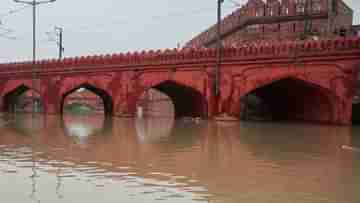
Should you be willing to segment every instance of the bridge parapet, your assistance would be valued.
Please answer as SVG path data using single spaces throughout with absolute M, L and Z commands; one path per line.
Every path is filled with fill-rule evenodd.
M 85 68 L 98 67 L 115 66 L 118 68 L 153 65 L 174 64 L 199 63 L 214 63 L 216 60 L 216 50 L 211 48 L 185 48 L 181 49 L 174 49 L 142 51 L 141 52 L 100 55 L 65 58 L 61 60 L 53 59 L 42 60 L 36 62 L 36 66 L 39 72 L 53 70 L 62 70 L 71 69 L 75 67 L 87 67 Z M 223 52 L 223 63 L 230 62 L 234 60 L 239 61 L 251 61 L 261 59 L 292 59 L 298 56 L 306 57 L 309 56 L 324 56 L 328 55 L 354 53 L 353 51 L 360 52 L 360 38 L 341 38 L 305 41 L 286 41 L 281 43 L 266 41 L 238 46 L 230 47 L 224 47 Z M 20 62 L 4 64 L 0 64 L 0 74 L 6 72 L 16 72 L 21 73 L 22 71 L 27 72 L 32 70 L 33 66 L 32 62 Z

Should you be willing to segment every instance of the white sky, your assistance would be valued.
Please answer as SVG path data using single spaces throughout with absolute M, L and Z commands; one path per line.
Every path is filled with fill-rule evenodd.
M 153 0 L 139 1 L 133 0 L 129 1 L 119 0 L 57 0 L 56 2 L 42 5 L 38 7 L 37 34 L 38 58 L 56 58 L 58 54 L 58 49 L 55 42 L 50 42 L 46 33 L 54 30 L 54 26 L 60 26 L 64 28 L 64 38 L 65 56 L 76 56 L 113 53 L 164 48 L 175 48 L 178 42 L 182 45 L 194 36 L 216 22 L 216 0 Z M 4 17 L 9 11 L 23 7 L 24 5 L 15 3 L 11 0 L 1 0 L 0 15 L 1 23 L 0 28 L 0 34 L 6 32 L 2 28 L 14 30 L 5 36 L 16 37 L 12 40 L 0 36 L 0 63 L 23 60 L 30 60 L 32 56 L 32 9 L 28 8 Z M 360 0 L 344 0 L 354 9 L 355 17 L 355 23 L 360 23 Z M 237 8 L 230 0 L 225 0 L 224 11 L 224 16 Z M 245 0 L 237 0 L 237 2 L 245 2 Z

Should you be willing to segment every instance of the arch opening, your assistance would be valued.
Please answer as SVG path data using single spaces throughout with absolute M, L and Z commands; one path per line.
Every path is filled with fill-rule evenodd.
M 353 98 L 352 103 L 352 124 L 355 125 L 360 125 L 360 71 L 357 75 L 356 79 L 357 79 L 355 83 L 355 89 Z
M 242 120 L 261 121 L 270 121 L 310 122 L 328 123 L 332 121 L 333 109 L 328 92 L 322 88 L 311 84 L 309 84 L 302 80 L 290 78 L 286 78 L 274 82 L 265 86 L 256 89 L 244 96 L 241 100 L 241 111 L 240 115 Z
M 206 106 L 207 104 L 202 94 L 196 90 L 190 87 L 183 85 L 177 83 L 172 81 L 165 81 L 145 91 L 140 97 L 136 104 L 137 108 L 137 113 L 139 117 L 142 113 L 144 117 L 171 117 L 175 118 L 192 117 L 206 117 Z
M 353 99 L 352 112 L 352 123 L 355 125 L 360 125 L 360 99 L 357 95 L 356 98 Z
M 36 113 L 42 113 L 44 108 L 43 107 L 43 103 L 40 94 L 32 89 L 24 85 L 21 85 L 12 91 L 6 94 L 3 98 L 3 110 L 4 112 L 13 113 L 30 113 L 34 111 Z
M 60 110 L 61 114 L 73 114 L 82 115 L 95 114 L 108 116 L 112 116 L 113 110 L 113 102 L 111 96 L 105 91 L 88 84 L 83 84 L 65 93 L 62 97 L 61 104 L 61 108 Z

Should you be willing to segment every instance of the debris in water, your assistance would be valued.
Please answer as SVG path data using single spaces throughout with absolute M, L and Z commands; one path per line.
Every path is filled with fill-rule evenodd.
M 360 152 L 360 148 L 353 147 L 344 145 L 342 145 L 342 149 L 349 150 L 357 152 Z

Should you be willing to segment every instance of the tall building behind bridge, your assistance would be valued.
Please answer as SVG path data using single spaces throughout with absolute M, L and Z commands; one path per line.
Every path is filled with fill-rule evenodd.
M 342 0 L 266 0 L 266 2 L 262 0 L 248 0 L 248 2 L 223 19 L 221 23 L 221 35 L 223 46 L 230 46 L 253 41 L 264 40 L 282 40 L 287 39 L 292 40 L 297 39 L 329 37 L 337 35 L 353 35 L 359 31 L 358 26 L 353 26 L 353 10 Z M 188 42 L 185 47 L 216 47 L 217 31 L 215 24 Z

